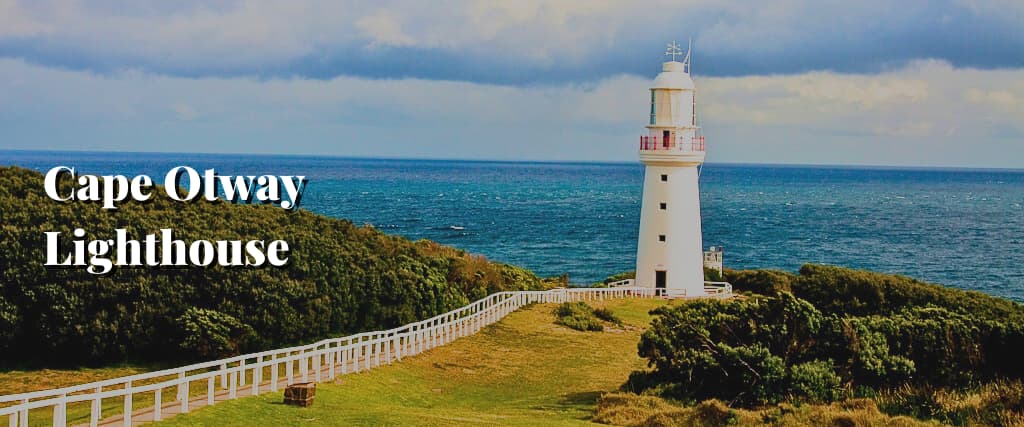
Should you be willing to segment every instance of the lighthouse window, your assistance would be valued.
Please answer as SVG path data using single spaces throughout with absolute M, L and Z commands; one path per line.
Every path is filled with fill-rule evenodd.
M 667 210 L 667 203 L 663 202 L 661 203 L 660 204 L 660 209 L 663 210 Z
M 662 174 L 660 177 L 662 182 L 667 182 L 668 180 L 668 175 L 666 174 Z
M 660 242 L 665 242 L 666 240 L 666 235 L 659 235 L 658 237 Z
M 651 90 L 651 98 L 650 121 L 650 125 L 655 125 L 656 121 L 655 94 L 653 90 Z

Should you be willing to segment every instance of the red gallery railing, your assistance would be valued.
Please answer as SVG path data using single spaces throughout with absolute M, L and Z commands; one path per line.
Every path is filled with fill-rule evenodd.
M 704 136 L 698 136 L 689 141 L 685 141 L 681 138 L 662 138 L 655 136 L 640 136 L 640 150 L 645 151 L 681 151 L 685 152 L 698 151 L 702 152 L 705 151 L 705 141 Z

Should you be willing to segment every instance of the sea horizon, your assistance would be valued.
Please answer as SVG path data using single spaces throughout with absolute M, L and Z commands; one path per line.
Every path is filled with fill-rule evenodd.
M 0 156 L 4 153 L 21 154 L 50 154 L 59 153 L 117 155 L 185 155 L 234 157 L 235 156 L 305 158 L 351 160 L 410 161 L 439 162 L 551 164 L 616 165 L 640 164 L 638 158 L 615 161 L 609 160 L 565 160 L 519 159 L 468 158 L 444 157 L 408 157 L 366 156 L 333 154 L 289 153 L 202 152 L 170 151 L 119 151 L 97 150 L 46 150 L 6 149 L 0 148 Z M 989 171 L 1015 173 L 1024 173 L 1024 167 L 1014 168 L 983 166 L 877 164 L 788 163 L 758 162 L 731 162 L 705 161 L 705 165 L 724 167 L 784 167 L 840 169 L 945 171 L 985 172 Z

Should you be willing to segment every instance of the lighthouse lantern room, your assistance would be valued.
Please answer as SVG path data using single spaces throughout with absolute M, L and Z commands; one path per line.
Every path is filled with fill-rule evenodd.
M 703 250 L 698 182 L 699 170 L 705 159 L 705 145 L 698 126 L 695 111 L 695 86 L 690 74 L 690 48 L 684 55 L 679 46 L 673 41 L 665 54 L 671 58 L 664 63 L 650 90 L 650 118 L 646 133 L 640 137 L 639 158 L 645 166 L 635 281 L 637 286 L 663 288 L 663 295 L 693 297 L 706 296 L 703 268 Z

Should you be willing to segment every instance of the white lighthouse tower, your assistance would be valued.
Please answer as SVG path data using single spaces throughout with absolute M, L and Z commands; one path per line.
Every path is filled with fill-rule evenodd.
M 664 288 L 667 295 L 693 297 L 704 296 L 703 253 L 698 178 L 698 169 L 705 159 L 704 139 L 698 133 L 695 111 L 695 87 L 690 75 L 690 55 L 689 48 L 684 57 L 679 46 L 673 41 L 665 54 L 671 58 L 664 63 L 650 90 L 650 119 L 645 136 L 640 138 L 639 157 L 645 168 L 635 281 L 638 287 Z M 677 55 L 683 57 L 681 62 L 676 60 Z

